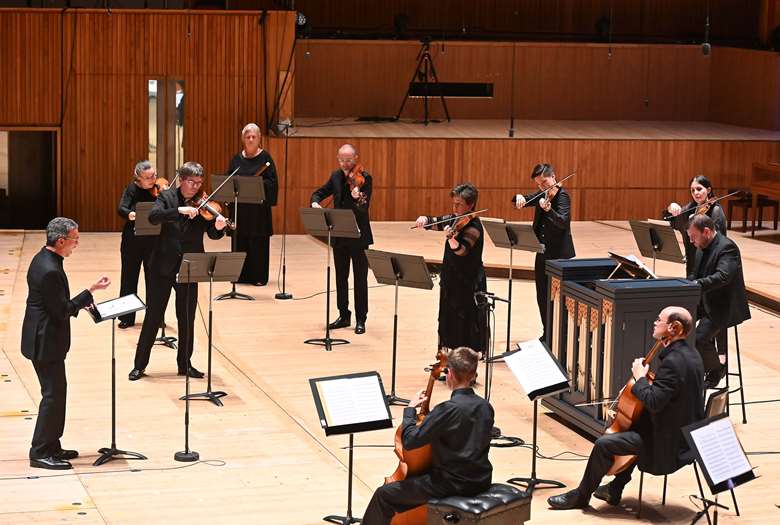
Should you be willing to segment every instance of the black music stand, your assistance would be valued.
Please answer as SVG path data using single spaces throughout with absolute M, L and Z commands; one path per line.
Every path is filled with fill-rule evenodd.
M 309 379 L 310 384 L 319 420 L 327 436 L 345 434 L 349 434 L 347 511 L 345 516 L 333 515 L 324 516 L 323 520 L 333 524 L 346 525 L 362 522 L 361 518 L 353 517 L 351 508 L 352 494 L 354 433 L 388 428 L 392 427 L 391 417 L 380 375 L 376 372 L 365 372 Z
M 325 338 L 309 339 L 303 343 L 324 346 L 327 351 L 331 351 L 334 345 L 348 344 L 349 340 L 330 338 L 329 317 L 330 298 L 331 248 L 332 238 L 360 238 L 360 234 L 353 211 L 348 209 L 310 208 L 300 208 L 300 213 L 304 228 L 308 234 L 317 237 L 327 237 L 326 308 Z
M 263 177 L 259 176 L 254 177 L 234 175 L 229 182 L 223 185 L 228 176 L 212 175 L 211 180 L 212 187 L 219 188 L 215 193 L 212 200 L 223 202 L 233 201 L 233 223 L 235 227 L 231 239 L 231 251 L 235 252 L 236 248 L 239 222 L 238 203 L 263 204 L 266 200 Z M 232 282 L 232 287 L 229 293 L 218 295 L 215 300 L 232 299 L 255 300 L 250 296 L 236 291 L 235 282 Z M 233 281 L 239 279 L 237 274 Z
M 513 279 L 513 253 L 515 249 L 544 254 L 545 246 L 539 242 L 531 224 L 509 223 L 502 219 L 497 220 L 491 219 L 483 219 L 482 223 L 493 244 L 498 247 L 509 249 L 508 305 L 505 354 L 510 352 L 511 336 L 512 287 Z
M 190 278 L 188 282 L 209 282 L 208 342 L 207 388 L 206 392 L 190 394 L 180 398 L 181 400 L 188 399 L 196 400 L 201 399 L 210 401 L 218 406 L 223 406 L 220 398 L 228 395 L 223 391 L 212 391 L 212 365 L 213 303 L 212 298 L 213 282 L 229 282 L 236 279 L 240 274 L 246 256 L 245 252 L 212 252 L 208 253 L 186 253 L 182 257 L 190 262 Z
M 525 393 L 534 402 L 533 427 L 532 463 L 531 477 L 519 477 L 508 479 L 507 483 L 524 486 L 527 492 L 532 493 L 538 485 L 542 488 L 562 488 L 566 485 L 556 480 L 541 479 L 536 477 L 537 436 L 538 420 L 538 398 L 555 394 L 569 389 L 570 385 L 560 364 L 552 355 L 546 345 L 537 339 L 518 344 L 518 349 L 505 357 L 505 361 Z
M 149 213 L 154 205 L 154 202 L 140 202 L 136 204 L 136 218 L 134 222 L 134 232 L 136 236 L 156 236 L 160 234 L 161 228 L 160 224 L 155 225 L 149 222 Z M 153 344 L 156 345 L 161 344 L 172 349 L 176 349 L 176 338 L 171 336 L 166 336 L 165 331 L 165 322 L 163 318 L 160 327 L 161 331 L 160 335 L 156 338 Z M 145 279 L 149 278 L 145 274 Z
M 378 283 L 391 285 L 395 286 L 392 354 L 392 372 L 391 391 L 387 398 L 387 402 L 391 405 L 407 405 L 409 400 L 396 396 L 395 390 L 396 378 L 397 337 L 398 317 L 398 292 L 399 286 L 429 290 L 433 288 L 433 283 L 430 277 L 424 258 L 420 256 L 380 251 L 369 249 L 365 251 L 369 265 Z
M 678 240 L 674 229 L 668 224 L 650 220 L 646 221 L 634 220 L 630 220 L 629 223 L 636 242 L 642 256 L 652 258 L 653 262 L 652 272 L 655 273 L 656 269 L 656 259 L 685 264 L 685 258 L 680 249 Z
M 147 308 L 136 294 L 132 294 L 94 305 L 87 310 L 96 323 L 111 319 L 112 328 L 111 349 L 111 445 L 97 450 L 101 455 L 92 465 L 99 466 L 119 456 L 125 459 L 134 459 L 145 460 L 149 458 L 139 453 L 118 449 L 116 443 L 116 371 L 115 342 L 116 318 L 123 315 L 139 311 Z

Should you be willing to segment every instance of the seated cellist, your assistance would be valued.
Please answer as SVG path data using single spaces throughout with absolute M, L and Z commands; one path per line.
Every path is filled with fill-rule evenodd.
M 652 383 L 647 380 L 648 369 L 641 358 L 634 360 L 631 372 L 636 381 L 631 391 L 645 407 L 639 419 L 628 431 L 606 434 L 597 439 L 578 488 L 563 494 L 550 497 L 547 502 L 554 509 L 587 508 L 591 495 L 612 505 L 619 504 L 624 486 L 629 482 L 634 466 L 638 464 L 643 471 L 653 474 L 665 474 L 673 472 L 684 464 L 680 456 L 688 449 L 681 428 L 704 417 L 703 388 L 704 369 L 699 353 L 690 347 L 685 340 L 693 325 L 691 314 L 682 307 L 671 306 L 662 310 L 654 324 L 653 338 L 664 343 L 657 357 L 660 361 Z M 614 477 L 610 483 L 598 486 L 613 464 L 614 456 L 638 455 L 637 461 Z
M 415 449 L 430 443 L 432 451 L 431 470 L 425 474 L 386 484 L 376 490 L 363 517 L 363 525 L 388 525 L 395 514 L 426 504 L 430 498 L 456 495 L 475 495 L 488 489 L 491 485 L 492 467 L 488 457 L 495 412 L 488 402 L 474 392 L 470 385 L 476 373 L 479 356 L 474 350 L 460 346 L 449 353 L 445 384 L 452 390 L 451 398 L 436 405 L 418 427 L 416 423 L 416 408 L 425 402 L 425 391 L 421 390 L 404 410 L 402 427 L 404 449 Z

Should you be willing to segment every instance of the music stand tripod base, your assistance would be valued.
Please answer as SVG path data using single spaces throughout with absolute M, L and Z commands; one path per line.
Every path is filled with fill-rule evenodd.
M 336 524 L 343 525 L 349 525 L 353 523 L 361 523 L 363 519 L 349 516 L 344 516 L 330 515 L 323 518 L 323 521 Z
M 189 396 L 182 396 L 178 399 L 183 400 L 187 398 L 191 400 L 203 400 L 210 401 L 217 406 L 223 406 L 223 402 L 219 399 L 228 395 L 225 391 L 208 391 L 206 392 L 190 394 Z
M 237 299 L 252 301 L 256 299 L 246 294 L 240 293 L 236 291 L 235 283 L 232 283 L 232 288 L 230 292 L 216 296 L 214 300 Z
M 97 451 L 101 455 L 93 464 L 93 466 L 99 466 L 121 455 L 120 459 L 133 460 L 131 459 L 140 460 L 147 460 L 147 457 L 139 453 L 112 448 L 102 448 Z
M 327 338 L 309 339 L 304 341 L 304 344 L 308 344 L 315 345 L 324 346 L 326 351 L 331 351 L 333 346 L 349 344 L 350 341 L 343 339 L 334 338 L 326 337 Z
M 189 450 L 185 451 L 180 451 L 175 453 L 174 458 L 176 461 L 183 462 L 194 462 L 199 460 L 199 453 L 194 451 Z
M 559 481 L 534 478 L 515 477 L 506 481 L 509 483 L 523 487 L 524 485 L 526 491 L 532 493 L 538 485 L 541 488 L 564 488 L 567 486 Z

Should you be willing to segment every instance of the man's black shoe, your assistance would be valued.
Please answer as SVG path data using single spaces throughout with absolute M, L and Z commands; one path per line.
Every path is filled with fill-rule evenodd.
M 566 493 L 548 498 L 548 504 L 553 509 L 560 510 L 564 510 L 582 508 L 586 508 L 588 505 L 588 498 L 583 497 L 577 489 L 575 489 Z
M 340 315 L 336 320 L 328 325 L 328 327 L 330 330 L 348 327 L 351 325 L 351 316 L 344 316 Z
M 131 381 L 136 381 L 140 379 L 145 376 L 144 370 L 142 369 L 134 369 L 129 373 L 128 378 Z
M 602 500 L 613 506 L 618 505 L 620 502 L 622 497 L 622 493 L 616 493 L 612 491 L 610 484 L 606 484 L 599 486 L 593 494 L 593 496 L 600 500 Z
M 727 370 L 726 364 L 722 364 L 718 369 L 710 370 L 705 374 L 704 385 L 705 389 L 716 389 L 721 380 L 725 377 Z
M 53 457 L 58 460 L 65 461 L 76 459 L 79 455 L 78 451 L 74 450 L 68 450 L 64 449 L 53 455 Z
M 357 321 L 355 329 L 355 333 L 358 334 L 364 334 L 366 330 L 365 325 L 365 321 Z
M 118 324 L 118 328 L 122 329 L 126 329 L 135 325 L 133 324 L 135 323 L 127 321 L 123 320 Z
M 198 379 L 203 378 L 205 374 L 201 372 L 195 368 L 191 366 L 188 369 L 188 374 L 190 378 L 194 378 Z M 180 376 L 184 376 L 186 372 L 182 369 L 181 368 L 178 372 L 179 377 Z
M 63 460 L 58 459 L 55 457 L 46 457 L 48 458 L 30 459 L 30 466 L 36 468 L 40 468 L 54 470 L 67 470 L 73 468 L 70 462 Z

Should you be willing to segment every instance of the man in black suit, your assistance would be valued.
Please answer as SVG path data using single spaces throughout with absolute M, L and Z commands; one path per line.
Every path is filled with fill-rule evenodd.
M 181 184 L 178 188 L 170 188 L 161 192 L 149 215 L 149 221 L 153 224 L 162 224 L 161 232 L 150 262 L 152 273 L 146 313 L 137 345 L 134 366 L 128 377 L 132 382 L 144 376 L 157 331 L 161 324 L 172 289 L 176 289 L 176 311 L 179 341 L 177 353 L 178 374 L 201 379 L 205 375 L 193 367 L 190 361 L 193 352 L 194 326 L 198 293 L 198 283 L 177 283 L 176 278 L 184 253 L 204 253 L 203 237 L 204 231 L 214 240 L 223 236 L 226 223 L 224 217 L 219 216 L 209 222 L 200 215 L 196 203 L 189 200 L 200 193 L 203 182 L 203 168 L 197 162 L 186 162 L 178 171 Z
M 662 310 L 654 324 L 653 338 L 663 342 L 663 347 L 655 358 L 660 361 L 653 383 L 646 378 L 649 368 L 640 357 L 633 362 L 632 371 L 635 383 L 631 391 L 645 408 L 638 422 L 627 431 L 604 435 L 596 440 L 580 484 L 576 489 L 548 499 L 548 504 L 554 509 L 586 508 L 592 495 L 613 505 L 619 504 L 624 486 L 629 482 L 634 467 L 638 464 L 643 471 L 656 475 L 672 473 L 685 464 L 684 456 L 688 448 L 681 428 L 704 418 L 703 364 L 700 355 L 686 343 L 687 335 L 693 327 L 692 315 L 682 307 L 671 306 Z M 614 456 L 638 455 L 637 462 L 617 474 L 610 483 L 598 486 L 613 464 Z
M 311 199 L 311 207 L 320 208 L 319 202 L 332 195 L 335 209 L 352 209 L 361 235 L 358 239 L 339 238 L 333 239 L 333 254 L 336 274 L 337 302 L 340 316 L 329 326 L 331 330 L 351 326 L 351 313 L 349 309 L 348 286 L 349 269 L 351 260 L 353 269 L 356 321 L 355 334 L 364 334 L 368 308 L 368 286 L 367 282 L 368 266 L 365 250 L 373 241 L 369 218 L 369 208 L 372 191 L 372 177 L 357 164 L 358 154 L 354 146 L 345 143 L 338 151 L 337 157 L 339 168 L 331 173 L 327 182 L 313 193 Z M 364 180 L 362 187 L 350 182 L 359 170 Z
M 528 195 L 517 194 L 514 199 L 517 210 L 525 207 L 527 202 L 533 199 L 534 213 L 533 228 L 540 243 L 546 247 L 543 253 L 537 253 L 534 265 L 537 301 L 543 328 L 543 334 L 539 340 L 546 341 L 547 333 L 548 279 L 545 270 L 545 261 L 553 259 L 569 259 L 576 256 L 570 229 L 571 215 L 571 200 L 567 191 L 557 183 L 553 166 L 545 163 L 536 165 L 532 171 L 531 178 L 540 190 Z M 547 190 L 547 197 L 538 195 Z
M 698 315 L 699 319 L 696 329 L 696 347 L 702 357 L 707 375 L 705 385 L 709 388 L 715 388 L 725 374 L 726 348 L 716 348 L 715 338 L 730 327 L 737 325 L 751 317 L 745 289 L 740 252 L 736 243 L 717 231 L 713 219 L 705 214 L 698 214 L 691 219 L 687 234 L 697 249 L 693 273 L 687 277 L 701 286 L 702 292 Z
M 46 229 L 46 245 L 33 257 L 27 273 L 28 293 L 22 330 L 21 345 L 22 354 L 32 362 L 39 380 L 42 395 L 29 455 L 31 467 L 54 469 L 71 469 L 70 459 L 78 457 L 78 451 L 62 449 L 60 442 L 64 429 L 67 387 L 65 365 L 65 359 L 70 346 L 70 316 L 76 317 L 80 309 L 93 304 L 92 292 L 107 288 L 110 284 L 110 278 L 103 276 L 88 289 L 71 299 L 68 280 L 63 267 L 63 258 L 70 256 L 78 245 L 79 235 L 77 223 L 71 219 L 59 217 L 49 222 Z

